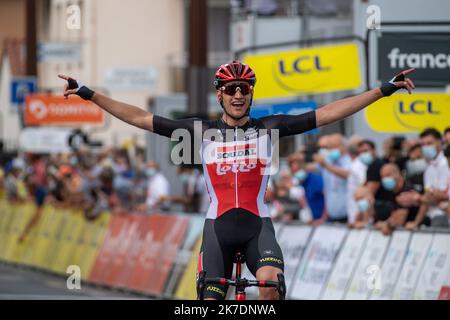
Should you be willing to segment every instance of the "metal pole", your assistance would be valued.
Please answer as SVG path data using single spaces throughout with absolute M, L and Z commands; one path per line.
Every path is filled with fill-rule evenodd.
M 190 114 L 206 114 L 207 110 L 207 97 L 208 93 L 207 74 L 208 70 L 207 65 L 207 0 L 190 0 L 189 17 L 189 58 L 188 81 L 188 106 Z
M 31 76 L 37 76 L 37 45 L 36 10 L 36 4 L 35 0 L 27 0 L 26 3 L 26 75 Z

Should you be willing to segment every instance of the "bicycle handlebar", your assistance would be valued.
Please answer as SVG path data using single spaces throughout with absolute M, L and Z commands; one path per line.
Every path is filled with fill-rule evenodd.
M 279 286 L 279 282 L 277 281 L 250 280 L 244 279 L 240 279 L 238 283 L 236 280 L 232 280 L 224 278 L 207 278 L 204 280 L 205 284 L 210 284 L 229 285 L 233 286 L 242 285 L 245 287 L 273 287 L 277 288 Z

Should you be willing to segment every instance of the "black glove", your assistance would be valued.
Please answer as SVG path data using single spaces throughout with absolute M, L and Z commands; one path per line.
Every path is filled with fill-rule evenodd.
M 402 73 L 400 73 L 392 78 L 391 80 L 383 84 L 380 88 L 380 89 L 384 96 L 389 96 L 396 92 L 398 90 L 402 88 L 395 85 L 394 82 L 403 81 L 405 81 L 405 75 Z
M 71 78 L 70 78 L 66 81 L 68 81 L 68 89 L 77 89 L 77 90 L 76 94 L 85 100 L 90 100 L 93 96 L 95 92 L 78 82 L 75 79 Z

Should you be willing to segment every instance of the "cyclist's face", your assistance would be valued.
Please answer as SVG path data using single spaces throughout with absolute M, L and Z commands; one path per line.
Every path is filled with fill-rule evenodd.
M 245 82 L 234 81 L 227 84 L 218 90 L 217 91 L 218 100 L 223 102 L 224 107 L 228 113 L 236 117 L 240 117 L 246 113 L 249 107 L 253 92 L 253 87 Z

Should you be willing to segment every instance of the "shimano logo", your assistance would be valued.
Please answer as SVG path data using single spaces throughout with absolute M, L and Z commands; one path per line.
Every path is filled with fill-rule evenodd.
M 225 297 L 225 295 L 224 291 L 214 286 L 209 286 L 205 289 L 208 291 L 210 291 L 215 292 L 219 294 L 223 297 Z
M 267 258 L 263 258 L 258 261 L 263 262 L 274 262 L 278 264 L 283 264 L 283 261 L 280 259 L 272 257 L 265 257 Z
M 450 54 L 446 53 L 439 53 L 435 54 L 429 53 L 400 53 L 400 48 L 393 48 L 387 56 L 390 62 L 390 68 L 411 68 L 424 69 L 428 68 L 435 69 L 443 69 L 450 68 Z

